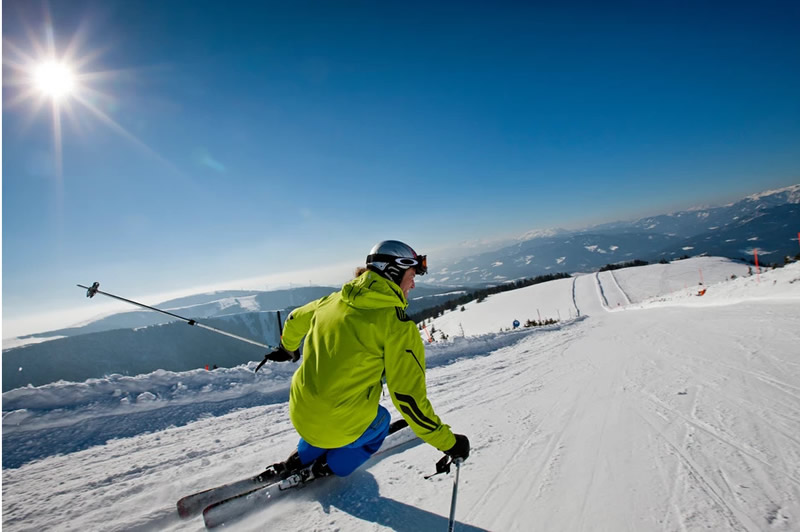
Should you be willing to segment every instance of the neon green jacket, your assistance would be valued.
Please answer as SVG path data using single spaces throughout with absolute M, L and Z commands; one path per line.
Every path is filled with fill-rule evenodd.
M 370 270 L 343 286 L 342 290 L 295 309 L 287 319 L 281 342 L 288 351 L 296 350 L 305 336 L 302 364 L 292 378 L 289 408 L 291 421 L 302 438 L 312 445 L 322 448 L 336 448 L 350 444 L 360 437 L 376 416 L 384 374 L 393 403 L 419 437 L 440 450 L 447 450 L 455 444 L 455 438 L 448 425 L 441 423 L 427 398 L 424 347 L 416 326 L 405 314 L 408 303 L 400 287 Z

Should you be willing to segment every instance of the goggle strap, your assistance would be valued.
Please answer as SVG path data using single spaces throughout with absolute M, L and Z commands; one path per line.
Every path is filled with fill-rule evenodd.
M 398 259 L 414 260 L 417 264 L 413 266 L 421 275 L 427 272 L 427 255 L 419 255 L 415 258 L 409 257 L 398 257 L 393 255 L 383 254 L 369 254 L 365 262 L 369 264 L 373 262 L 380 262 L 397 263 Z M 410 265 L 402 265 L 408 267 L 413 267 Z
M 406 258 L 420 262 L 416 258 L 408 257 L 398 257 L 393 255 L 383 254 L 372 254 L 367 257 L 367 263 L 376 262 L 387 262 L 392 263 L 399 259 Z

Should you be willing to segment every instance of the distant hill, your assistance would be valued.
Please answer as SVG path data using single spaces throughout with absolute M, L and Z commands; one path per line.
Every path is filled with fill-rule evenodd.
M 158 303 L 153 306 L 190 319 L 204 319 L 246 312 L 277 310 L 298 306 L 328 294 L 338 288 L 314 286 L 272 291 L 223 291 L 199 294 Z M 77 326 L 28 335 L 20 338 L 43 338 L 80 335 L 117 329 L 145 327 L 179 321 L 167 315 L 147 310 L 132 310 L 127 312 L 121 312 L 99 318 Z
M 3 391 L 31 384 L 37 386 L 61 380 L 80 382 L 90 378 L 98 378 L 111 374 L 135 375 L 161 369 L 173 371 L 184 371 L 209 366 L 229 367 L 263 358 L 265 350 L 179 321 L 171 323 L 138 328 L 126 328 L 83 334 L 5 350 L 2 357 Z M 271 345 L 277 345 L 279 336 L 276 312 L 253 312 L 203 320 L 205 324 Z
M 784 256 L 793 256 L 800 252 L 797 239 L 800 228 L 800 184 L 752 195 L 726 206 L 682 211 L 663 215 L 647 217 L 632 221 L 603 224 L 571 232 L 558 230 L 548 233 L 527 233 L 534 236 L 496 250 L 451 261 L 435 262 L 428 281 L 442 285 L 476 285 L 495 284 L 517 279 L 558 272 L 571 273 L 593 271 L 607 264 L 638 259 L 648 261 L 669 260 L 685 256 L 709 255 L 752 260 L 754 248 L 758 248 L 760 257 L 766 262 L 783 262 Z
M 664 251 L 664 255 L 688 254 L 693 255 L 699 254 L 753 260 L 753 250 L 757 247 L 761 263 L 783 263 L 784 256 L 793 256 L 800 252 L 797 237 L 800 230 L 800 204 L 787 204 L 762 209 L 750 214 L 733 219 L 704 233 L 688 237 L 681 242 L 680 249 L 669 248 Z

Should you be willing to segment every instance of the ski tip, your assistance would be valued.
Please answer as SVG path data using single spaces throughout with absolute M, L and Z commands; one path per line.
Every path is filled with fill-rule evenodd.
M 217 521 L 214 517 L 214 509 L 220 504 L 216 503 L 206 507 L 203 511 L 203 518 L 206 529 L 212 529 L 216 528 L 225 524 L 224 521 Z
M 185 502 L 183 498 L 176 503 L 178 515 L 182 519 L 186 519 L 192 517 L 193 513 L 191 509 L 184 504 Z

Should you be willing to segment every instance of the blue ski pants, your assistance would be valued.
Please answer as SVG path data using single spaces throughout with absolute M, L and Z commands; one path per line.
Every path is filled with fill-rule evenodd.
M 297 447 L 300 459 L 303 464 L 307 465 L 319 458 L 324 456 L 331 471 L 338 476 L 347 476 L 364 463 L 378 450 L 388 433 L 391 416 L 387 409 L 379 404 L 377 416 L 360 437 L 352 443 L 342 447 L 331 449 L 325 449 L 313 446 L 301 437 Z

